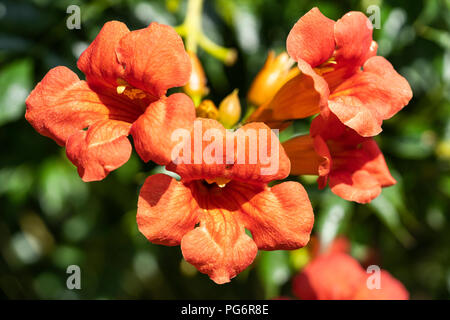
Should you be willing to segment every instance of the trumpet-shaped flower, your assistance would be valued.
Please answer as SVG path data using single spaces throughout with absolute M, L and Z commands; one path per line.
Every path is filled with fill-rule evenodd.
M 291 174 L 314 174 L 319 175 L 319 188 L 324 188 L 328 182 L 332 192 L 347 200 L 362 203 L 368 203 L 379 195 L 382 187 L 390 186 L 396 183 L 395 179 L 391 176 L 382 153 L 373 138 L 362 137 L 355 131 L 345 126 L 333 115 L 326 119 L 319 115 L 312 122 L 309 135 L 302 136 L 286 141 L 283 145 L 292 163 Z
M 263 123 L 253 123 L 242 127 L 230 135 L 218 121 L 211 119 L 199 119 L 200 129 L 196 130 L 196 124 L 190 135 L 183 140 L 183 148 L 176 159 L 166 167 L 170 170 L 176 172 L 181 178 L 180 182 L 167 175 L 159 174 L 148 177 L 141 190 L 138 203 L 137 221 L 140 232 L 152 243 L 170 246 L 180 245 L 184 258 L 201 272 L 208 274 L 213 281 L 220 284 L 228 282 L 252 263 L 259 249 L 265 250 L 292 249 L 303 247 L 307 244 L 314 221 L 313 211 L 306 192 L 298 182 L 286 182 L 270 187 L 266 184 L 271 181 L 284 178 L 289 174 L 290 163 L 275 134 Z M 253 156 L 272 152 L 276 149 L 280 149 L 271 160 L 278 162 L 277 169 L 264 173 L 263 169 L 269 165 L 259 157 L 252 160 Z M 245 228 L 251 232 L 252 237 L 246 233 Z
M 152 160 L 160 164 L 168 163 L 170 159 L 171 144 L 165 139 L 175 129 L 181 127 L 190 127 L 195 117 L 195 109 L 191 100 L 185 94 L 176 94 L 166 97 L 166 91 L 170 88 L 184 85 L 189 79 L 191 68 L 190 62 L 182 41 L 173 28 L 153 22 L 146 28 L 130 32 L 124 23 L 113 21 L 105 24 L 96 38 L 78 59 L 78 67 L 86 76 L 86 81 L 80 80 L 76 74 L 67 68 L 62 66 L 51 69 L 26 100 L 27 109 L 26 118 L 39 133 L 54 140 L 60 145 L 66 147 L 67 156 L 78 168 L 78 172 L 84 181 L 101 180 L 111 171 L 119 167 L 129 159 L 131 152 L 131 144 L 127 137 L 131 132 L 137 152 L 144 161 Z
M 334 113 L 339 120 L 362 136 L 374 136 L 380 133 L 383 120 L 389 119 L 406 105 L 412 97 L 412 91 L 407 81 L 395 71 L 391 64 L 384 58 L 376 55 L 377 43 L 372 40 L 372 26 L 369 19 L 362 12 L 349 12 L 336 22 L 325 17 L 317 8 L 313 8 L 294 25 L 287 38 L 287 50 L 292 59 L 296 60 L 302 73 L 284 85 L 270 102 L 263 106 L 249 120 L 274 122 L 278 126 L 284 121 L 307 117 L 320 112 L 324 118 Z

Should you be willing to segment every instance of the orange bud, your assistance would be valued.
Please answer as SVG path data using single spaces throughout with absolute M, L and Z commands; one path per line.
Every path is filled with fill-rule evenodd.
M 206 99 L 204 99 L 196 109 L 196 115 L 197 117 L 214 119 L 217 120 L 219 116 L 219 112 L 213 101 Z
M 219 106 L 219 121 L 227 128 L 231 128 L 239 121 L 241 114 L 241 107 L 238 95 L 238 89 L 234 89 L 233 92 L 223 99 Z
M 189 51 L 188 53 L 190 58 L 192 68 L 190 77 L 189 82 L 182 89 L 195 101 L 197 106 L 203 96 L 208 94 L 209 90 L 206 84 L 207 80 L 202 66 L 200 61 L 195 53 Z
M 289 55 L 285 52 L 282 53 L 275 57 L 274 51 L 270 51 L 263 67 L 256 76 L 252 83 L 247 98 L 251 105 L 258 106 L 270 100 L 285 83 L 300 73 L 299 68 L 292 68 L 294 61 L 290 59 Z

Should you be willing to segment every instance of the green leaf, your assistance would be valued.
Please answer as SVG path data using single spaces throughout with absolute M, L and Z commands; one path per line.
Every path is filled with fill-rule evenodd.
M 14 121 L 23 116 L 25 108 L 25 100 L 31 88 L 32 63 L 27 59 L 14 62 L 8 65 L 0 71 L 0 126 L 9 122 Z
M 328 192 L 323 195 L 323 198 L 320 212 L 317 223 L 317 231 L 319 235 L 319 239 L 321 246 L 321 250 L 327 248 L 333 241 L 339 232 L 343 229 L 351 214 L 353 207 L 352 203 L 341 198 L 333 194 L 331 191 L 327 190 Z
M 393 203 L 382 193 L 368 205 L 377 215 L 382 222 L 388 227 L 402 244 L 406 247 L 410 247 L 414 243 L 414 239 L 403 225 L 400 219 L 400 215 L 397 209 Z
M 280 286 L 287 282 L 290 278 L 289 257 L 287 251 L 261 251 L 260 254 L 258 268 L 258 274 L 261 281 L 263 285 L 266 299 L 274 298 L 279 295 L 280 291 Z

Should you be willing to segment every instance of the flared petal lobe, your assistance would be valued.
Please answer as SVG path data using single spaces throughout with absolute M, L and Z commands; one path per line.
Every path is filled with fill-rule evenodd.
M 167 175 L 163 174 L 156 174 L 147 178 L 140 192 L 138 203 L 137 218 L 137 222 L 139 230 L 147 239 L 153 243 L 171 246 L 179 245 L 184 235 L 193 229 L 199 220 L 199 208 L 197 203 L 191 194 L 191 190 L 182 183 Z
M 91 90 L 85 81 L 80 81 L 77 75 L 69 69 L 65 67 L 57 67 L 50 70 L 39 84 L 35 88 L 30 94 L 26 101 L 26 119 L 39 133 L 52 139 L 60 145 L 65 145 L 67 139 L 76 132 L 87 127 L 100 120 L 107 119 L 110 112 L 107 106 L 103 104 L 98 94 Z
M 348 12 L 334 24 L 334 36 L 336 45 L 335 54 L 334 53 L 338 68 L 346 67 L 348 69 L 347 73 L 353 73 L 364 64 L 371 48 L 373 27 L 369 19 L 361 12 Z
M 195 266 L 200 272 L 208 274 L 211 279 L 218 284 L 222 284 L 227 282 L 241 272 L 251 264 L 256 256 L 258 248 L 254 242 L 245 232 L 244 226 L 240 223 L 236 214 L 227 210 L 211 209 L 201 215 L 199 226 L 182 238 L 181 247 L 185 260 Z
M 241 214 L 241 220 L 244 221 L 245 227 L 251 231 L 254 240 L 259 249 L 266 250 L 290 250 L 300 248 L 306 245 L 309 240 L 314 221 L 313 210 L 307 194 L 301 184 L 294 182 L 285 182 L 266 189 L 251 196 L 251 192 L 247 191 L 249 187 L 237 185 L 230 189 L 230 195 L 239 201 L 241 205 L 239 210 Z
M 134 141 L 135 148 L 141 159 L 147 162 L 151 160 L 161 165 L 165 165 L 171 161 L 171 157 L 172 151 L 176 144 L 171 138 L 173 133 L 177 130 L 191 130 L 195 116 L 195 108 L 191 99 L 186 95 L 182 93 L 175 93 L 168 97 L 164 97 L 157 101 L 149 105 L 144 114 L 139 117 L 133 124 L 131 131 Z
M 357 73 L 338 86 L 330 95 L 328 106 L 332 113 L 336 115 L 343 124 L 353 129 L 360 135 L 365 137 L 374 136 L 382 131 L 381 126 L 383 120 L 389 119 L 404 107 L 409 102 L 412 97 L 412 91 L 407 81 L 395 71 L 391 64 L 384 57 L 375 56 L 366 61 L 363 67 L 363 71 Z
M 189 133 L 187 139 L 179 142 L 181 146 L 175 154 L 178 158 L 168 165 L 168 169 L 177 173 L 186 181 L 205 179 L 214 179 L 218 177 L 230 180 L 234 179 L 251 183 L 266 183 L 273 180 L 285 178 L 289 174 L 290 168 L 290 163 L 275 133 L 263 123 L 250 123 L 240 128 L 234 132 L 226 129 L 216 120 L 199 118 L 195 122 L 191 133 Z
M 124 76 L 124 80 L 131 85 L 142 90 L 155 97 L 160 97 L 165 95 L 168 88 L 184 86 L 189 80 L 191 69 L 190 59 L 184 48 L 183 42 L 181 38 L 172 27 L 153 22 L 146 28 L 130 32 L 122 38 L 116 51 L 119 62 L 125 67 Z
M 286 44 L 287 50 L 292 59 L 296 61 L 303 60 L 313 67 L 317 66 L 328 60 L 332 56 L 335 49 L 334 28 L 334 21 L 326 17 L 315 7 L 299 19 L 288 35 Z
M 117 21 L 110 21 L 105 24 L 95 39 L 90 45 L 82 54 L 79 59 L 77 65 L 80 70 L 86 75 L 87 82 L 92 86 L 100 89 L 103 87 L 117 87 L 117 79 L 124 77 L 123 76 L 124 68 L 119 62 L 117 58 L 116 50 L 121 39 L 123 37 L 130 32 L 126 25 Z
M 77 166 L 79 175 L 85 182 L 101 180 L 107 176 L 109 172 L 118 168 L 128 161 L 132 151 L 131 144 L 127 137 L 130 129 L 130 124 L 122 121 L 112 120 L 101 120 L 90 126 L 87 131 L 81 130 L 69 137 L 66 151 L 68 158 Z

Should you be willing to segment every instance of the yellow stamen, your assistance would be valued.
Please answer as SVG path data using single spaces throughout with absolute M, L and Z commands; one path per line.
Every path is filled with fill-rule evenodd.
M 334 56 L 333 56 L 325 62 L 321 64 L 321 65 L 315 68 L 313 68 L 314 70 L 318 75 L 322 75 L 329 72 L 333 71 L 334 69 L 331 65 L 336 65 L 337 63 Z
M 116 89 L 118 94 L 121 94 L 125 91 L 126 87 L 127 86 L 117 86 L 117 87 Z
M 116 88 L 117 94 L 123 94 L 130 98 L 131 99 L 142 99 L 146 97 L 148 95 L 143 91 L 139 89 L 135 88 L 134 88 L 128 84 L 125 80 L 119 78 L 117 81 L 118 86 Z

